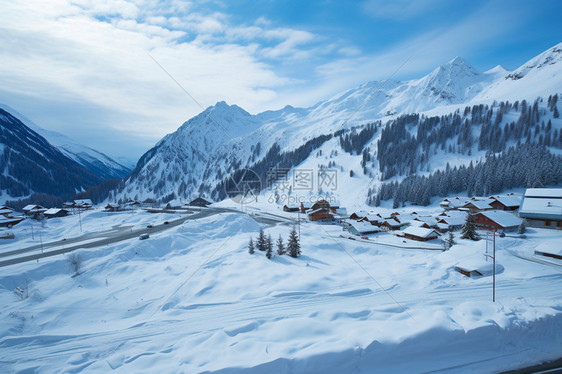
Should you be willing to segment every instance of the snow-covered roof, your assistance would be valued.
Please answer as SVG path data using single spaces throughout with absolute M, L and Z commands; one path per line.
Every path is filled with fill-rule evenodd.
M 423 238 L 427 238 L 433 236 L 437 237 L 439 234 L 433 229 L 429 229 L 417 226 L 410 226 L 401 232 L 404 234 L 406 234 L 414 236 Z
M 486 211 L 478 213 L 484 216 L 495 222 L 505 228 L 518 226 L 521 224 L 522 220 L 511 213 L 503 211 Z
M 439 217 L 439 221 L 443 222 L 451 226 L 457 226 L 462 225 L 465 223 L 466 219 L 465 217 L 457 216 L 452 217 L 442 216 L 444 217 Z
M 493 197 L 494 200 L 496 200 L 502 204 L 507 207 L 517 207 L 521 204 L 521 199 L 517 197 L 513 196 L 496 196 L 498 197 Z
M 362 217 L 363 218 L 367 219 L 368 221 L 375 222 L 380 221 L 383 219 L 379 216 L 377 215 L 370 213 L 372 214 L 368 214 Z
M 489 205 L 493 200 L 491 199 L 487 199 L 485 200 L 472 200 L 467 202 L 464 206 L 471 204 L 475 206 L 477 208 L 481 210 L 489 209 L 493 208 Z
M 361 234 L 364 233 L 371 233 L 380 231 L 381 230 L 377 227 L 369 223 L 363 221 L 361 222 L 353 221 L 349 223 L 355 230 Z
M 562 200 L 562 188 L 528 188 L 525 193 L 525 197 L 548 197 L 561 198 Z
M 26 205 L 23 209 L 23 211 L 30 211 L 34 209 L 38 209 L 42 208 L 41 206 L 33 204 L 28 204 L 30 205 Z
M 555 219 L 562 219 L 562 189 L 548 189 L 527 189 L 519 210 L 519 216 L 524 218 Z
M 309 215 L 323 211 L 328 212 L 329 212 L 329 210 L 325 208 L 319 208 L 317 209 L 308 211 L 307 214 Z
M 451 211 L 447 211 L 442 215 L 440 215 L 440 218 L 444 217 L 455 218 L 461 218 L 465 221 L 468 214 L 468 213 L 464 211 L 450 210 Z
M 8 214 L 12 213 L 12 210 L 10 209 L 0 209 L 0 215 Z
M 56 208 L 51 208 L 47 210 L 43 213 L 46 215 L 53 215 L 58 213 L 64 209 Z
M 365 211 L 360 211 L 352 213 L 352 215 L 354 214 L 361 218 L 365 217 L 370 214 L 369 213 Z
M 117 203 L 109 203 L 105 206 L 108 207 L 114 208 L 118 208 L 121 206 Z
M 77 199 L 79 200 L 74 200 L 74 204 L 78 206 L 85 205 L 93 205 L 92 200 L 90 199 Z

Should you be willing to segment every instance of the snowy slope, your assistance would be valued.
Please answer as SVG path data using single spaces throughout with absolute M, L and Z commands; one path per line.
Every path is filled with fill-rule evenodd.
M 132 167 L 126 166 L 121 162 L 116 161 L 110 157 L 100 152 L 81 144 L 66 136 L 57 132 L 43 129 L 27 118 L 23 115 L 7 105 L 0 104 L 0 108 L 5 110 L 15 116 L 27 126 L 48 140 L 53 145 L 57 147 L 61 152 L 81 165 L 94 174 L 103 179 L 123 178 L 132 171 Z
M 1 169 L 0 182 L 0 201 L 6 201 L 11 199 L 27 197 L 34 193 L 42 193 L 63 198 L 69 198 L 78 192 L 100 183 L 101 179 L 68 157 L 57 148 L 50 144 L 47 140 L 24 124 L 17 118 L 0 108 L 0 151 L 0 165 Z
M 176 132 L 167 136 L 143 156 L 119 197 L 146 198 L 188 198 L 202 194 L 217 199 L 217 191 L 227 176 L 237 169 L 245 167 L 252 168 L 262 161 L 274 167 L 284 152 L 295 151 L 308 141 L 318 140 L 309 156 L 304 159 L 297 159 L 291 167 L 305 164 L 316 169 L 334 161 L 340 170 L 343 181 L 348 180 L 347 175 L 362 169 L 360 157 L 351 158 L 344 156 L 337 140 L 318 139 L 323 136 L 334 138 L 343 130 L 347 135 L 357 127 L 380 120 L 382 126 L 399 115 L 410 113 L 434 115 L 451 114 L 469 105 L 486 104 L 490 105 L 495 101 L 528 99 L 530 103 L 540 96 L 545 101 L 548 96 L 560 92 L 562 85 L 561 43 L 529 61 L 512 73 L 499 66 L 482 73 L 478 72 L 463 59 L 457 57 L 422 78 L 404 82 L 396 81 L 368 82 L 308 108 L 296 108 L 288 106 L 280 110 L 251 115 L 236 106 L 221 102 L 188 121 Z M 485 152 L 476 152 L 468 157 L 462 154 L 446 161 L 459 165 L 478 160 Z M 367 177 L 353 181 L 363 191 L 381 176 L 371 172 Z M 376 154 L 379 132 L 365 146 Z M 325 141 L 330 141 L 331 148 L 323 148 L 322 157 L 316 153 Z M 501 126 L 514 119 L 515 114 L 506 114 Z M 440 167 L 446 166 L 437 155 L 431 158 Z M 265 159 L 274 145 L 280 149 L 270 155 L 272 159 Z M 364 201 L 365 194 L 357 195 L 358 200 Z M 478 132 L 473 135 L 478 141 Z
M 498 270 L 496 304 L 491 301 L 492 277 L 468 278 L 453 270 L 453 266 L 484 261 L 485 243 L 462 240 L 448 252 L 405 249 L 380 244 L 393 236 L 381 233 L 369 241 L 354 241 L 340 238 L 341 227 L 304 223 L 301 228 L 303 256 L 297 259 L 284 256 L 268 260 L 261 251 L 249 256 L 246 243 L 262 227 L 247 214 L 223 213 L 187 222 L 142 241 L 134 239 L 80 252 L 83 259 L 81 274 L 72 278 L 67 254 L 2 268 L 0 279 L 0 366 L 7 372 L 155 373 L 202 373 L 407 373 L 418 372 L 495 373 L 558 358 L 561 349 L 562 309 L 559 265 L 537 263 L 532 253 L 538 243 L 556 243 L 560 236 L 553 230 L 529 229 L 526 240 L 509 237 L 497 239 Z M 142 212 L 109 214 L 91 210 L 81 215 L 84 232 L 104 231 L 111 227 L 138 228 L 173 217 Z M 49 220 L 42 229 L 44 242 L 80 235 L 77 215 Z M 267 235 L 287 237 L 287 225 L 263 226 Z M 29 298 L 20 299 L 12 291 L 19 286 L 28 288 Z M 14 230 L 17 238 L 23 237 L 30 242 L 29 234 L 17 226 Z M 8 248 L 20 248 L 16 242 Z

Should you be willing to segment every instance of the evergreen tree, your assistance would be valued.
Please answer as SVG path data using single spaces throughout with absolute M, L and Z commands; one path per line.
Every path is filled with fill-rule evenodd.
M 270 259 L 273 257 L 273 245 L 271 235 L 268 235 L 265 242 L 266 244 L 266 256 L 269 260 Z
M 277 253 L 280 257 L 281 256 L 285 254 L 285 247 L 281 235 L 280 235 L 277 241 Z
M 554 107 L 554 111 L 553 116 L 555 118 L 559 118 L 559 113 L 557 107 Z
M 288 253 L 291 257 L 295 258 L 299 257 L 301 253 L 299 239 L 295 228 L 294 226 L 290 233 L 287 246 Z
M 480 238 L 476 231 L 476 227 L 474 221 L 474 215 L 473 213 L 469 213 L 463 226 L 461 232 L 461 238 L 464 239 L 469 239 L 475 241 L 480 240 Z
M 261 251 L 265 251 L 267 249 L 266 246 L 266 238 L 264 233 L 263 228 L 261 228 L 257 240 L 256 248 Z
M 249 254 L 253 254 L 255 253 L 253 240 L 250 236 L 250 239 L 248 245 L 248 250 Z

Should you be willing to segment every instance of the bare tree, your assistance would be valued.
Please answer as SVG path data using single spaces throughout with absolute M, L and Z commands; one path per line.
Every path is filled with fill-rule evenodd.
M 68 258 L 70 270 L 74 272 L 73 276 L 71 277 L 79 276 L 82 265 L 82 259 L 80 254 L 78 253 L 71 253 Z

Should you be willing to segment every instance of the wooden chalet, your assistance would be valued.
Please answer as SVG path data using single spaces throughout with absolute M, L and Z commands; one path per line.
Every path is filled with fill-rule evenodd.
M 44 213 L 47 209 L 39 205 L 30 204 L 26 206 L 22 209 L 22 210 L 25 216 L 32 218 L 37 218 Z
M 422 227 L 411 226 L 402 231 L 402 236 L 409 239 L 419 241 L 427 241 L 436 239 L 441 235 L 434 229 L 429 229 Z
M 508 211 L 513 211 L 518 209 L 522 200 L 513 196 L 491 196 L 492 201 L 490 204 L 494 209 Z
M 513 231 L 517 230 L 520 225 L 522 220 L 511 213 L 503 211 L 486 211 L 477 213 L 474 221 L 476 226 L 481 229 L 502 231 L 506 232 L 509 231 Z
M 91 199 L 77 199 L 79 200 L 74 200 L 73 205 L 74 208 L 82 209 L 84 210 L 93 208 L 93 204 Z
M 42 214 L 48 219 L 63 217 L 67 216 L 69 213 L 69 211 L 65 209 L 57 208 L 51 208 L 47 210 Z
M 489 204 L 493 201 L 490 199 L 487 200 L 471 200 L 462 206 L 462 208 L 467 209 L 473 212 L 477 212 L 495 209 Z
M 398 230 L 402 227 L 402 223 L 395 217 L 391 217 L 393 218 L 385 219 L 379 226 L 379 227 L 383 227 L 389 230 Z
M 355 220 L 359 220 L 367 216 L 370 213 L 368 213 L 364 211 L 361 211 L 357 212 L 353 212 L 349 217 L 350 219 Z
M 316 210 L 322 208 L 322 209 L 326 209 L 330 210 L 330 205 L 326 200 L 322 199 L 321 199 L 312 204 L 311 208 L 309 209 Z
M 299 205 L 295 204 L 287 204 L 283 206 L 283 211 L 288 212 L 298 212 L 300 209 Z
M 0 216 L 0 227 L 5 227 L 9 228 L 23 221 L 25 219 L 21 217 L 8 217 Z
M 367 222 L 353 222 L 349 223 L 349 232 L 354 235 L 361 236 L 374 233 L 380 232 L 380 228 L 371 224 Z
M 325 221 L 332 220 L 333 216 L 328 208 L 319 208 L 317 209 L 308 211 L 307 215 L 310 221 Z
M 109 212 L 116 212 L 121 210 L 121 208 L 120 204 L 116 203 L 109 203 L 104 207 L 104 211 Z
M 6 206 L 0 206 L 0 216 L 6 217 L 7 218 L 13 213 L 13 209 L 10 208 Z
M 527 189 L 524 196 L 518 213 L 520 218 L 524 218 L 530 227 L 546 228 L 562 230 L 562 188 L 536 188 L 532 189 Z

